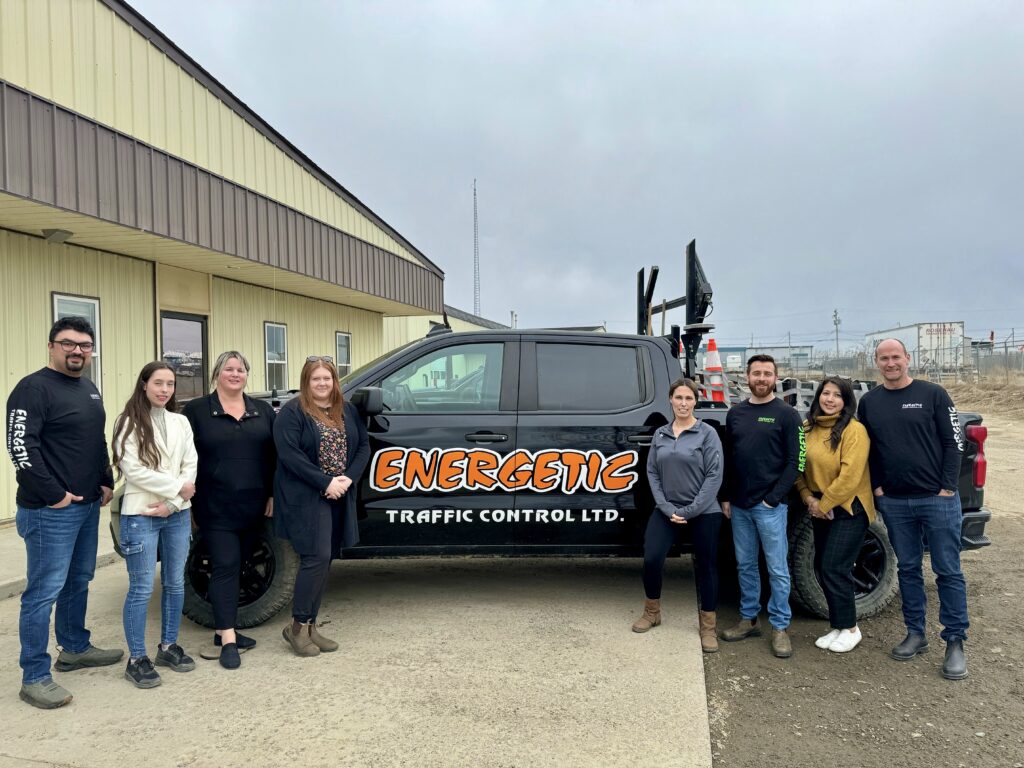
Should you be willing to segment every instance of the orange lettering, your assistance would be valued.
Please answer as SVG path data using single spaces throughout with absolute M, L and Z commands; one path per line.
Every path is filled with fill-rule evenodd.
M 382 491 L 393 490 L 398 484 L 403 470 L 399 462 L 405 453 L 400 449 L 384 449 L 375 455 L 373 470 L 373 486 L 377 489 Z
M 466 475 L 465 484 L 468 489 L 472 490 L 481 489 L 488 490 L 497 485 L 497 481 L 491 473 L 498 468 L 498 457 L 488 451 L 477 451 L 469 451 L 466 467 Z
M 525 451 L 516 451 L 505 458 L 498 471 L 497 478 L 500 483 L 507 489 L 514 489 L 518 488 L 522 485 L 522 481 L 519 476 L 520 468 L 531 463 L 528 455 Z
M 547 491 L 557 486 L 560 473 L 558 466 L 551 466 L 552 462 L 557 464 L 561 456 L 560 451 L 551 450 L 540 452 L 535 456 L 533 478 L 533 489 L 537 491 Z
M 575 451 L 567 451 L 562 453 L 562 462 L 565 467 L 565 477 L 563 488 L 564 492 L 573 492 L 580 480 L 581 471 L 586 459 L 585 455 Z
M 619 476 L 618 472 L 633 466 L 635 455 L 631 451 L 610 458 L 601 474 L 601 478 L 606 489 L 610 492 L 627 491 L 637 479 L 636 473 L 630 472 Z
M 404 471 L 404 483 L 406 487 L 411 489 L 416 488 L 418 483 L 420 488 L 426 490 L 431 488 L 433 484 L 433 479 L 436 474 L 437 464 L 437 458 L 436 454 L 428 456 L 418 450 L 412 450 L 406 456 Z
M 441 453 L 436 479 L 436 489 L 444 491 L 456 490 L 460 484 L 460 477 L 463 473 L 464 468 L 461 463 L 465 460 L 467 454 L 465 450 L 452 449 Z

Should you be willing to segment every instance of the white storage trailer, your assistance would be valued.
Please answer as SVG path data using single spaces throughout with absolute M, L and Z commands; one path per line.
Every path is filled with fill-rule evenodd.
M 894 338 L 903 342 L 910 354 L 912 367 L 916 369 L 954 370 L 970 363 L 969 354 L 969 341 L 965 341 L 963 320 L 952 322 L 941 322 L 921 323 L 873 332 L 865 336 L 865 341 L 868 352 L 873 356 L 875 347 L 882 341 L 889 338 Z

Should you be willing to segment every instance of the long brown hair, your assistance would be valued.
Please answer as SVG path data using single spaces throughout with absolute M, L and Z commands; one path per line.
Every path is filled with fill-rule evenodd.
M 175 372 L 166 362 L 156 361 L 147 364 L 142 368 L 133 391 L 124 408 L 115 421 L 112 444 L 113 464 L 118 467 L 118 478 L 122 475 L 119 466 L 121 460 L 124 456 L 124 445 L 133 432 L 137 435 L 138 452 L 140 463 L 151 469 L 157 469 L 161 461 L 156 444 L 150 411 L 152 406 L 146 395 L 145 386 L 156 371 L 164 370 Z M 177 410 L 176 396 L 173 392 L 165 405 L 167 410 L 173 412 Z
M 333 364 L 321 358 L 305 362 L 300 375 L 300 387 L 298 396 L 300 407 L 305 413 L 315 420 L 331 427 L 344 431 L 345 427 L 343 413 L 344 399 L 340 388 L 337 369 Z M 320 368 L 324 368 L 331 373 L 333 380 L 333 386 L 330 398 L 330 406 L 326 412 L 314 403 L 310 384 L 313 373 Z
M 833 384 L 839 390 L 843 403 L 843 407 L 839 413 L 838 418 L 831 428 L 829 440 L 832 452 L 837 450 L 841 441 L 843 432 L 856 415 L 857 403 L 851 383 L 847 379 L 837 376 L 828 376 L 823 379 L 817 388 L 811 403 L 805 430 L 809 432 L 815 425 L 815 419 L 824 414 L 820 404 L 820 398 L 824 388 L 828 384 Z

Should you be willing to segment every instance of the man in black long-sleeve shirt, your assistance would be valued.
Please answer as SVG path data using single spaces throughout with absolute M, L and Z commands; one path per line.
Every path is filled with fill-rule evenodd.
M 963 441 L 957 411 L 947 392 L 936 384 L 912 379 L 908 372 L 910 360 L 903 342 L 890 338 L 877 345 L 874 358 L 883 378 L 883 385 L 863 395 L 857 412 L 871 439 L 869 462 L 876 505 L 883 517 L 898 561 L 898 573 L 907 637 L 889 654 L 897 660 L 908 660 L 929 648 L 925 633 L 926 599 L 922 569 L 924 541 L 926 535 L 939 594 L 942 637 L 947 646 L 942 675 L 948 679 L 963 679 L 967 674 L 963 645 L 969 625 L 965 582 L 960 563 L 962 512 L 957 491 Z
M 793 407 L 775 397 L 777 370 L 773 358 L 767 355 L 753 355 L 747 363 L 747 375 L 752 397 L 730 409 L 726 418 L 725 453 L 725 474 L 722 509 L 731 520 L 741 593 L 739 625 L 722 632 L 723 640 L 734 641 L 761 634 L 759 623 L 761 585 L 758 562 L 759 550 L 763 548 L 771 586 L 771 596 L 767 608 L 772 629 L 772 651 L 777 657 L 786 658 L 793 654 L 787 631 L 791 618 L 787 528 L 788 522 L 787 495 L 804 465 L 805 447 L 801 419 Z
M 105 411 L 96 386 L 82 375 L 91 360 L 94 343 L 93 327 L 82 317 L 67 317 L 56 321 L 49 334 L 49 366 L 23 378 L 8 397 L 7 448 L 15 467 L 18 486 L 16 520 L 18 533 L 25 540 L 27 557 L 27 583 L 22 597 L 19 627 L 23 683 L 19 696 L 28 703 L 41 708 L 55 708 L 71 702 L 72 694 L 52 680 L 48 649 L 50 614 L 56 602 L 55 628 L 60 654 L 55 665 L 60 672 L 115 663 L 124 655 L 122 650 L 103 650 L 91 645 L 85 622 L 89 585 L 95 570 L 98 539 L 99 508 L 111 500 L 113 480 L 104 438 Z

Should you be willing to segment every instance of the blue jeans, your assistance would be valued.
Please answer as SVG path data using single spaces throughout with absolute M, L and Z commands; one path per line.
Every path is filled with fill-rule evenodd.
M 123 614 L 124 629 L 131 659 L 146 656 L 145 632 L 148 603 L 153 590 L 158 550 L 161 564 L 161 644 L 171 644 L 177 641 L 184 599 L 184 569 L 189 550 L 191 534 L 190 510 L 186 509 L 165 518 L 136 515 L 121 515 L 120 538 L 129 576 L 129 589 L 125 599 Z
M 761 585 L 758 560 L 759 544 L 764 550 L 771 589 L 771 595 L 767 607 L 770 624 L 776 629 L 787 629 L 791 620 L 791 610 L 789 605 L 790 585 L 790 576 L 788 564 L 788 505 L 782 502 L 776 508 L 769 508 L 762 502 L 750 509 L 732 506 L 731 521 L 741 596 L 740 603 L 740 614 L 743 619 L 752 620 L 760 614 Z
M 89 583 L 94 575 L 96 563 L 100 501 L 87 504 L 72 504 L 60 509 L 47 508 L 31 509 L 18 506 L 16 510 L 16 525 L 18 533 L 25 541 L 27 560 L 26 588 L 21 598 L 19 629 L 21 647 L 20 662 L 25 685 L 51 678 L 51 658 L 48 653 L 50 614 L 56 602 L 55 631 L 58 646 L 71 653 L 83 653 L 90 645 L 90 633 L 85 627 Z
M 934 496 L 919 499 L 899 499 L 886 496 L 876 497 L 875 502 L 883 517 L 898 564 L 898 575 L 904 619 L 908 632 L 924 635 L 926 620 L 926 598 L 923 574 L 923 559 L 925 536 L 930 552 L 931 566 L 936 578 L 939 600 L 939 618 L 943 628 L 941 636 L 944 640 L 965 639 L 969 625 L 966 586 L 960 563 L 962 514 L 959 496 L 948 497 Z

